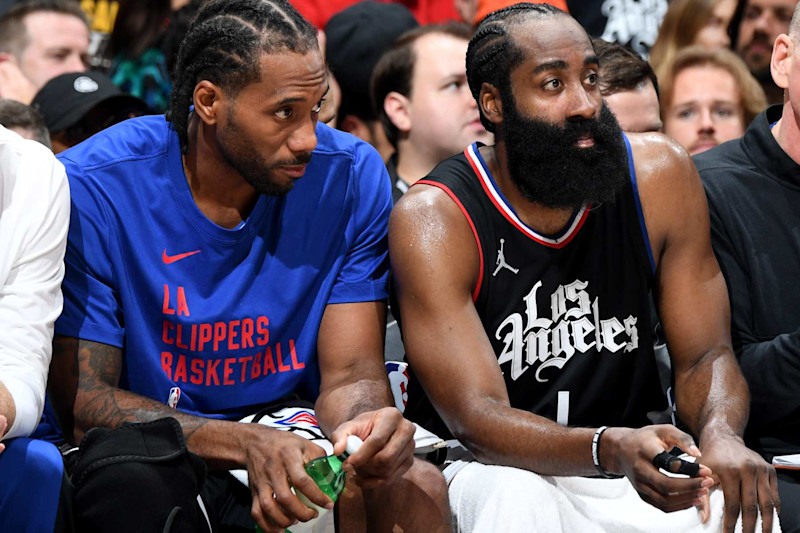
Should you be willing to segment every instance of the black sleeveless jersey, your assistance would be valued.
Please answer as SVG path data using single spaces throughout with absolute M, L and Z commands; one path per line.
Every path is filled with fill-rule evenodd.
M 668 407 L 661 388 L 653 350 L 648 294 L 653 277 L 653 260 L 639 201 L 630 147 L 626 137 L 631 178 L 613 202 L 579 208 L 560 235 L 542 235 L 523 223 L 501 193 L 475 145 L 437 166 L 421 183 L 440 188 L 458 204 L 473 230 L 481 262 L 473 300 L 504 377 L 511 405 L 571 426 L 616 426 L 639 427 L 649 424 L 648 412 L 663 412 Z M 453 438 L 412 376 L 406 416 L 445 438 Z

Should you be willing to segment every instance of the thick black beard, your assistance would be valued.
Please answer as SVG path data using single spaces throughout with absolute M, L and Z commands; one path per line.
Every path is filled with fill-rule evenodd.
M 562 126 L 538 119 L 525 117 L 520 114 L 511 94 L 502 98 L 503 121 L 497 132 L 505 144 L 511 179 L 527 200 L 554 208 L 577 208 L 587 203 L 597 204 L 614 200 L 618 192 L 629 179 L 627 152 L 620 127 L 614 115 L 604 103 L 598 117 L 594 119 L 569 120 Z M 585 134 L 592 135 L 595 145 L 588 148 L 579 148 L 575 143 Z

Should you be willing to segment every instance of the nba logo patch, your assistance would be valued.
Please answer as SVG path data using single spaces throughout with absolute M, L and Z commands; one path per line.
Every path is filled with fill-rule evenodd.
M 404 362 L 388 361 L 385 365 L 390 385 L 391 390 L 397 409 L 404 412 L 408 399 L 408 394 L 407 389 L 409 382 L 409 375 L 407 370 L 408 364 Z
M 172 408 L 177 408 L 177 406 L 181 396 L 181 389 L 178 387 L 174 387 L 170 389 L 168 398 L 167 405 Z

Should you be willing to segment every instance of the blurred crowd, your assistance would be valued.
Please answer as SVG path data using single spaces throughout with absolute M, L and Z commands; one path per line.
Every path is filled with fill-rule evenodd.
M 603 47 L 608 46 L 604 94 L 624 126 L 627 115 L 638 122 L 629 131 L 662 131 L 677 139 L 692 155 L 742 135 L 752 118 L 769 104 L 782 102 L 782 91 L 773 83 L 768 64 L 775 37 L 788 29 L 795 2 L 788 0 L 657 0 L 651 2 L 577 1 L 552 3 L 572 14 Z M 437 162 L 459 151 L 471 141 L 489 139 L 477 120 L 477 108 L 466 86 L 463 56 L 473 28 L 488 12 L 512 3 L 504 0 L 435 0 L 404 2 L 298 0 L 292 4 L 315 26 L 330 70 L 331 91 L 325 103 L 322 121 L 370 142 L 387 161 L 401 188 L 424 176 Z M 4 101 L 0 118 L 4 126 L 42 132 L 38 118 L 43 119 L 56 153 L 125 118 L 168 110 L 177 47 L 203 0 L 28 0 L 2 3 L 0 25 L 0 98 L 32 107 L 33 112 Z M 644 68 L 651 74 L 644 77 L 636 70 Z

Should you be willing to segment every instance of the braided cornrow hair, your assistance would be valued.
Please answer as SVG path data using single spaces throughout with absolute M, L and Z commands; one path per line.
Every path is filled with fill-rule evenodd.
M 233 97 L 245 86 L 260 80 L 260 57 L 262 53 L 293 52 L 304 54 L 317 48 L 316 31 L 286 0 L 213 0 L 200 9 L 180 46 L 174 72 L 175 83 L 167 118 L 179 136 L 182 151 L 186 153 L 188 146 L 188 124 L 194 89 L 200 81 L 207 80 L 221 87 Z
M 508 31 L 510 25 L 531 16 L 542 17 L 568 14 L 550 4 L 518 3 L 491 13 L 482 20 L 469 43 L 466 58 L 466 66 L 468 83 L 473 96 L 478 102 L 481 122 L 488 131 L 494 132 L 494 125 L 484 115 L 479 102 L 480 91 L 483 83 L 488 83 L 502 90 L 510 91 L 509 73 L 524 59 L 524 52 L 516 46 Z

